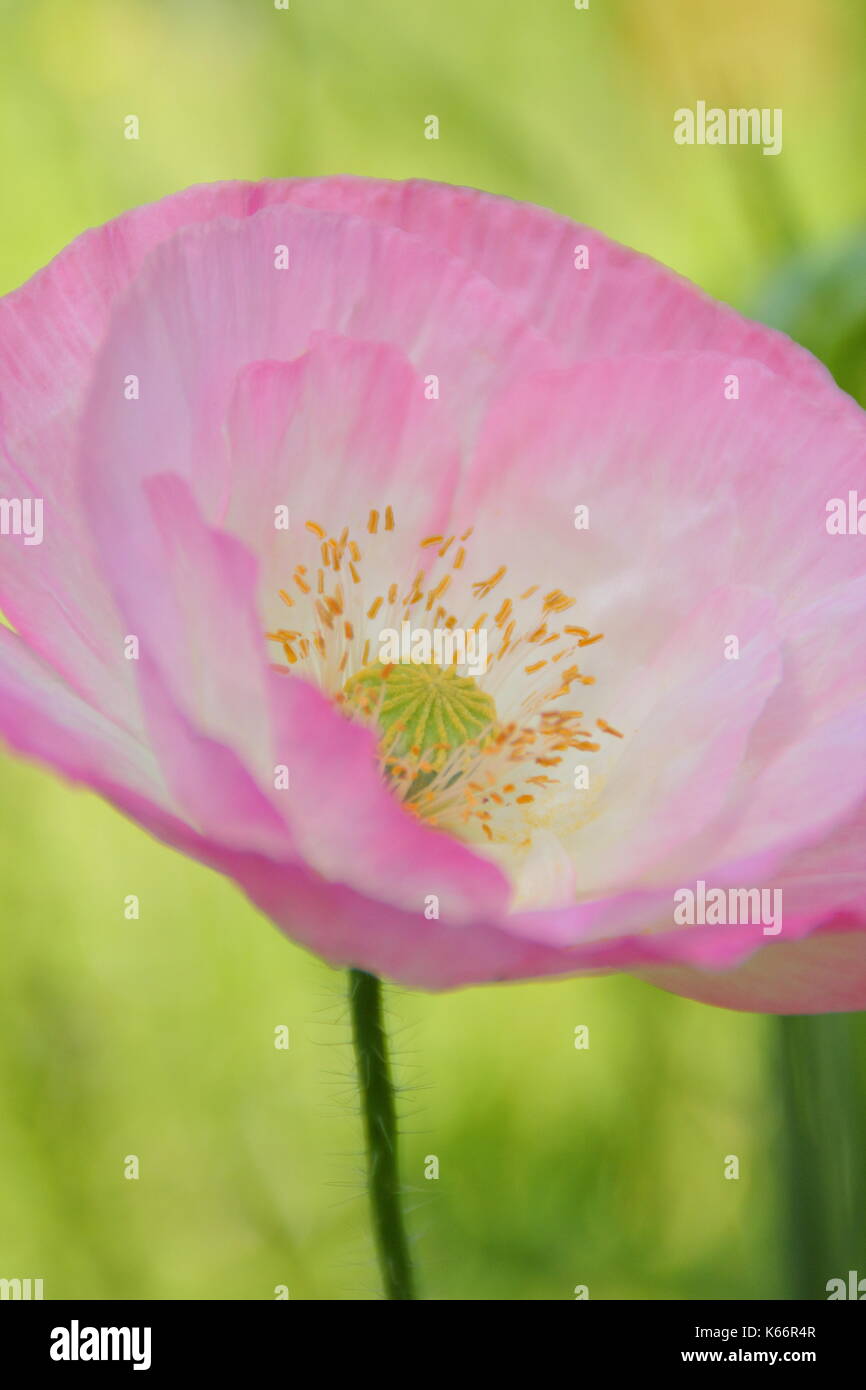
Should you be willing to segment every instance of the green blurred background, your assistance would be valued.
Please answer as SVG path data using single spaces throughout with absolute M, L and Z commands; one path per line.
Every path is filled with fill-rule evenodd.
M 858 0 L 592 0 L 587 12 L 567 0 L 293 0 L 285 13 L 268 0 L 0 0 L 0 158 L 5 196 L 0 236 L 0 293 L 17 286 L 85 227 L 197 181 L 342 172 L 469 184 L 551 206 L 669 263 L 715 294 L 785 327 L 821 355 L 855 395 L 866 390 L 866 255 L 862 133 L 866 125 L 866 7 Z M 368 1228 L 342 978 L 279 936 L 227 883 L 159 846 L 92 797 L 7 757 L 0 761 L 0 870 L 3 890 L 0 1049 L 0 1277 L 43 1277 L 46 1298 L 270 1299 L 280 1284 L 296 1299 L 376 1298 L 379 1286 Z M 790 1023 L 709 1009 L 616 977 L 425 996 L 389 992 L 404 1097 L 404 1168 L 425 1298 L 566 1300 L 584 1283 L 593 1298 L 822 1298 L 826 1279 L 866 1265 L 862 1191 L 866 1042 L 862 1016 Z M 755 148 L 680 148 L 672 142 L 673 109 L 696 102 L 784 109 L 784 153 L 774 160 Z M 140 116 L 141 140 L 123 139 L 123 117 Z M 123 918 L 128 893 L 141 896 L 141 920 Z M 439 142 L 423 138 L 426 114 L 441 119 Z M 274 1049 L 276 1026 L 290 1027 L 290 1050 Z M 590 1049 L 574 1049 L 574 1028 L 589 1026 Z M 724 1179 L 726 1155 L 739 1156 L 740 1179 Z M 439 1180 L 424 1179 L 426 1155 L 439 1157 Z M 140 1179 L 124 1179 L 125 1157 L 139 1157 Z

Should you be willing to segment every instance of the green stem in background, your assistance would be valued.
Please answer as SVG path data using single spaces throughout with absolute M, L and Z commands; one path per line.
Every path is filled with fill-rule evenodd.
M 847 1277 L 848 1270 L 862 1268 L 866 1243 L 866 1183 L 863 1170 L 864 1121 L 862 1114 L 861 1043 L 860 1022 L 855 1014 L 817 1016 L 782 1016 L 777 1019 L 777 1071 L 781 1104 L 781 1189 L 783 1229 L 786 1233 L 786 1266 L 789 1298 L 805 1300 L 827 1299 L 827 1280 Z
M 380 980 L 373 975 L 354 969 L 349 972 L 349 994 L 368 1157 L 368 1184 L 373 1224 L 386 1296 L 390 1300 L 410 1300 L 414 1298 L 412 1266 L 400 1205 L 396 1113 L 382 1013 Z

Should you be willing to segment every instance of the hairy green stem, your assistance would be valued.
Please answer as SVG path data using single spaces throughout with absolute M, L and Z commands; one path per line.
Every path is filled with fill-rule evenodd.
M 410 1300 L 415 1297 L 411 1261 L 400 1205 L 396 1113 L 382 1013 L 380 980 L 373 975 L 354 969 L 349 972 L 349 994 L 368 1158 L 368 1184 L 374 1232 L 386 1296 L 389 1300 Z

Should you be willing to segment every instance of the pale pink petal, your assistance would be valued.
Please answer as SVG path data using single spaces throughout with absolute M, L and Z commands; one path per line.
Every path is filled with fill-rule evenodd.
M 147 253 L 185 224 L 225 214 L 233 195 L 202 188 L 133 211 L 76 239 L 53 261 L 18 290 L 0 299 L 0 496 L 42 498 L 45 510 L 44 539 L 40 547 L 7 546 L 0 581 L 0 606 L 23 636 L 89 699 L 109 701 L 134 725 L 139 720 L 127 664 L 122 659 L 123 630 L 91 553 L 91 539 L 80 515 L 76 469 L 77 418 L 115 301 L 139 269 Z M 238 215 L 244 215 L 260 200 L 251 192 L 234 197 Z M 124 372 L 113 383 L 122 396 Z
M 497 403 L 488 419 L 458 506 L 458 520 L 484 518 L 475 548 L 489 535 L 487 559 L 500 554 L 510 527 L 515 537 L 508 560 L 523 581 L 541 558 L 545 577 L 580 586 L 581 608 L 601 630 L 610 618 L 645 650 L 668 636 L 671 615 L 687 613 L 695 593 L 723 583 L 754 585 L 777 595 L 782 611 L 803 609 L 831 587 L 862 575 L 866 563 L 856 537 L 827 534 L 827 501 L 858 487 L 866 462 L 866 425 L 843 429 L 828 402 L 817 404 L 756 363 L 723 359 L 713 353 L 610 359 L 525 380 Z M 589 530 L 574 529 L 577 505 L 589 508 Z M 739 377 L 739 399 L 725 398 L 728 376 Z
M 175 703 L 155 662 L 147 656 L 140 661 L 139 684 L 151 744 L 171 791 L 173 799 L 191 830 L 203 838 L 228 849 L 271 856 L 277 860 L 294 858 L 294 847 L 283 817 L 271 803 L 263 774 L 260 783 L 233 749 L 202 732 Z M 262 774 L 270 770 L 267 766 L 255 770 Z
M 457 839 L 427 825 L 402 806 L 386 787 L 376 765 L 374 733 L 346 720 L 322 693 L 301 679 L 274 677 L 278 761 L 289 769 L 290 787 L 281 796 L 294 841 L 303 857 L 323 876 L 343 883 L 383 904 L 400 906 L 420 921 L 422 930 L 435 920 L 456 930 L 484 915 L 494 922 L 506 909 L 510 887 L 500 871 Z
M 106 714 L 90 706 L 11 630 L 0 624 L 0 737 L 23 756 L 54 766 L 68 778 L 93 785 L 113 782 L 141 798 L 170 806 L 169 792 L 151 748 Z
M 660 967 L 641 971 L 641 979 L 685 997 L 731 1009 L 778 1014 L 808 1014 L 856 1011 L 866 1009 L 866 944 L 863 930 L 840 932 L 831 928 L 800 941 L 774 943 L 749 958 L 745 963 L 730 971 L 715 972 L 682 967 Z
M 190 481 L 208 520 L 220 520 L 230 497 L 232 463 L 222 431 L 238 370 L 261 360 L 289 361 L 306 351 L 317 330 L 391 344 L 409 358 L 419 375 L 437 374 L 450 420 L 466 440 L 491 397 L 525 371 L 555 362 L 556 352 L 525 327 L 504 296 L 464 266 L 397 230 L 287 206 L 266 209 L 244 221 L 221 221 L 181 233 L 154 252 L 117 310 L 95 367 L 81 444 L 90 486 L 110 482 L 119 449 L 126 461 L 123 487 L 155 472 L 174 472 Z M 127 371 L 140 377 L 140 400 L 125 400 L 121 384 Z M 289 268 L 280 269 L 280 246 L 288 247 Z
M 595 774 L 604 778 L 603 796 L 593 819 L 576 831 L 569 844 L 582 894 L 636 884 L 670 883 L 673 874 L 686 872 L 695 862 L 694 840 L 726 809 L 750 735 L 781 676 L 781 659 L 775 631 L 775 605 L 761 592 L 734 587 L 714 590 L 685 620 L 672 628 L 671 635 L 651 661 L 632 670 L 627 687 L 614 701 L 609 718 L 626 736 L 621 740 L 606 740 L 599 759 L 587 759 Z M 735 662 L 723 659 L 725 635 L 733 631 L 740 637 L 740 656 Z M 607 707 L 605 695 L 599 691 L 598 699 Z
M 344 567 L 343 575 L 355 601 L 365 611 L 393 579 L 403 588 L 425 560 L 418 547 L 423 539 L 441 531 L 448 519 L 460 466 L 460 452 L 449 426 L 450 412 L 444 402 L 426 397 L 424 386 L 403 355 L 391 347 L 317 333 L 309 351 L 291 363 L 257 362 L 240 371 L 232 397 L 227 426 L 232 475 L 222 524 L 249 544 L 258 557 L 260 569 L 260 610 L 269 627 L 295 625 L 277 595 L 282 588 L 299 595 L 291 577 L 300 564 L 312 576 L 322 564 L 320 530 L 338 538 L 347 526 L 362 554 L 352 574 Z M 385 508 L 390 505 L 397 521 L 393 533 L 386 536 Z M 275 525 L 276 508 L 288 509 L 289 529 Z M 375 539 L 368 534 L 368 518 L 375 509 L 380 523 Z
M 0 494 L 5 500 L 42 511 L 38 529 L 34 525 L 37 511 L 30 511 L 31 539 L 12 534 L 2 537 L 3 556 L 0 571 L 0 610 L 35 652 L 39 652 L 84 699 L 111 709 L 131 728 L 141 728 L 123 645 L 124 631 L 93 554 L 93 543 L 70 476 L 70 466 L 75 457 L 76 441 L 72 415 L 63 412 L 45 422 L 36 435 L 13 444 L 4 427 L 5 379 L 0 378 Z M 34 335 L 42 337 L 42 330 L 33 324 Z
M 466 262 L 504 290 L 526 320 L 566 351 L 571 360 L 670 350 L 711 351 L 755 359 L 810 393 L 831 393 L 834 405 L 855 419 L 858 413 L 852 402 L 835 391 L 829 372 L 810 354 L 782 334 L 745 318 L 654 260 L 606 238 L 601 233 L 544 208 L 472 189 L 417 180 L 394 182 L 346 176 L 286 183 L 286 196 L 306 206 L 359 215 L 409 231 Z M 576 249 L 586 248 L 588 268 L 576 269 Z
M 445 990 L 473 984 L 532 978 L 571 972 L 574 968 L 569 953 L 502 931 L 495 922 L 468 922 L 462 927 L 447 919 L 428 919 L 420 912 L 407 912 L 375 897 L 364 896 L 341 884 L 324 882 L 307 867 L 271 865 L 263 859 L 223 856 L 221 862 L 206 860 L 238 881 L 255 905 L 291 937 L 336 967 L 354 966 L 376 973 L 410 988 Z

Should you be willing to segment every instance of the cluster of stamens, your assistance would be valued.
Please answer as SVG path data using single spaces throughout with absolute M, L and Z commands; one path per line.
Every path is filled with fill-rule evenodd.
M 471 584 L 472 596 L 481 603 L 498 596 L 463 629 L 466 633 L 486 631 L 493 640 L 481 684 L 449 667 L 412 667 L 416 677 L 407 684 L 404 665 L 377 661 L 375 633 L 404 622 L 454 632 L 461 619 L 447 607 L 446 597 L 456 574 L 465 566 L 473 527 L 458 536 L 432 535 L 420 542 L 431 558 L 407 586 L 396 579 L 371 598 L 363 583 L 364 553 L 347 526 L 337 538 L 313 520 L 305 525 L 319 543 L 320 563 L 313 569 L 297 564 L 288 587 L 278 592 L 295 623 L 266 634 L 280 648 L 286 661 L 275 666 L 280 672 L 306 675 L 333 697 L 346 715 L 374 726 L 380 732 L 379 753 L 382 775 L 407 807 L 428 822 L 449 827 L 477 823 L 489 841 L 497 839 L 497 823 L 510 808 L 529 809 L 541 794 L 561 782 L 562 763 L 570 752 L 591 753 L 599 751 L 598 734 L 623 737 L 602 718 L 589 730 L 582 710 L 571 706 L 573 688 L 595 684 L 574 659 L 577 652 L 601 640 L 604 634 L 563 621 L 577 600 L 558 589 L 541 594 L 536 584 L 515 597 L 500 597 L 507 566 Z M 386 545 L 396 522 L 391 506 L 369 512 L 364 548 Z M 493 699 L 509 680 L 519 691 L 503 719 Z

